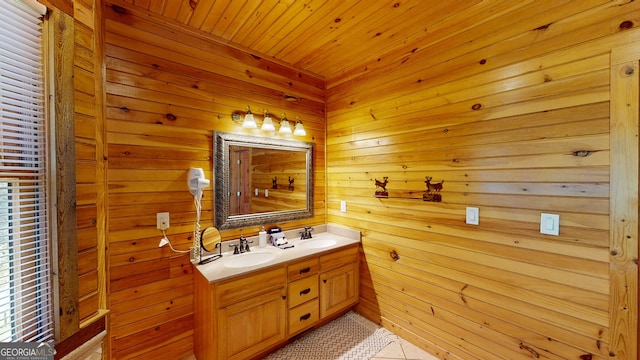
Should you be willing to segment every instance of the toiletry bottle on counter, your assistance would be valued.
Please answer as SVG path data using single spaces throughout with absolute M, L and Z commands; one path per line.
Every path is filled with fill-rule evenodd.
M 262 248 L 266 247 L 267 241 L 267 234 L 263 225 L 262 227 L 258 235 L 259 235 L 259 247 Z

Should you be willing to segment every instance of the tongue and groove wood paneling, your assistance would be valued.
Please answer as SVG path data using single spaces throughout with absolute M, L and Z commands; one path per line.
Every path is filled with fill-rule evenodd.
M 223 43 L 227 43 L 292 65 L 292 67 L 331 77 L 358 66 L 365 61 L 376 61 L 377 56 L 428 34 L 446 18 L 457 13 L 475 14 L 477 7 L 485 7 L 480 0 L 430 1 L 413 0 L 409 1 L 327 0 L 295 1 L 217 0 L 123 0 L 127 5 L 149 11 L 186 28 L 196 29 Z
M 610 110 L 611 51 L 637 41 L 639 33 L 635 26 L 640 8 L 635 2 L 586 1 L 582 2 L 486 2 L 475 7 L 487 17 L 458 12 L 437 25 L 430 35 L 327 80 L 327 149 L 328 219 L 363 231 L 361 312 L 445 359 L 529 359 L 628 358 L 633 352 L 619 351 L 622 342 L 636 342 L 636 338 L 619 339 L 620 329 L 611 334 L 610 321 L 620 316 L 611 293 L 621 287 L 619 279 L 611 279 L 610 228 L 610 177 L 618 159 L 611 159 Z M 561 228 L 559 237 L 539 234 L 540 212 L 560 214 Z M 441 203 L 422 202 L 426 175 L 443 184 Z M 388 176 L 389 199 L 374 198 L 375 180 Z M 480 226 L 465 225 L 465 206 L 480 207 Z M 626 283 L 637 298 L 637 275 Z M 339 200 L 347 200 L 348 213 L 340 213 Z M 394 250 L 401 256 L 396 262 L 389 255 Z
M 193 201 L 185 183 L 189 167 L 203 167 L 207 179 L 213 179 L 213 131 L 235 132 L 260 136 L 280 136 L 242 128 L 231 120 L 231 113 L 251 105 L 254 112 L 259 115 L 264 107 L 276 115 L 285 112 L 290 119 L 300 116 L 307 130 L 307 136 L 294 139 L 315 142 L 315 218 L 280 224 L 284 229 L 324 223 L 324 122 L 324 80 L 299 72 L 210 41 L 200 35 L 171 26 L 146 11 L 136 12 L 108 5 L 105 10 L 106 72 L 106 101 L 108 213 L 109 306 L 111 312 L 110 347 L 114 359 L 141 358 L 176 359 L 193 352 L 193 270 L 187 255 L 172 253 L 168 247 L 158 248 L 161 232 L 156 229 L 156 212 L 169 211 L 172 219 L 167 234 L 176 249 L 186 249 L 190 246 L 195 216 Z M 213 225 L 213 193 L 210 186 L 203 198 L 202 227 Z M 225 240 L 258 234 L 259 227 L 224 231 Z
M 381 31 L 379 48 L 366 56 L 354 57 L 339 47 L 361 51 L 371 33 L 356 30 L 349 14 L 383 24 L 394 15 L 372 10 L 371 2 L 340 3 L 342 41 L 328 45 L 307 22 L 286 22 L 281 31 L 299 29 L 306 48 L 328 50 L 297 53 L 291 43 L 274 41 L 269 23 L 292 10 L 304 11 L 303 2 L 279 3 L 264 13 L 267 2 L 198 1 L 195 10 L 185 1 L 112 1 L 128 10 L 123 14 L 106 7 L 106 119 L 107 141 L 108 209 L 96 209 L 98 218 L 108 215 L 109 308 L 112 312 L 109 342 L 112 358 L 176 358 L 191 353 L 193 324 L 191 268 L 187 258 L 156 247 L 161 234 L 155 229 L 155 212 L 171 211 L 170 237 L 177 248 L 188 247 L 194 207 L 184 187 L 187 167 L 211 168 L 211 130 L 246 132 L 229 120 L 229 113 L 247 106 L 301 116 L 316 145 L 316 218 L 290 224 L 288 228 L 328 221 L 345 224 L 363 231 L 361 312 L 444 359 L 580 359 L 633 359 L 638 340 L 621 337 L 638 331 L 624 328 L 625 312 L 637 317 L 637 309 L 624 309 L 626 297 L 637 307 L 637 263 L 634 283 L 633 250 L 623 261 L 611 261 L 611 239 L 620 206 L 612 206 L 610 176 L 620 176 L 619 157 L 626 149 L 612 151 L 611 112 L 625 101 L 612 99 L 611 51 L 638 43 L 639 3 L 622 0 L 445 2 L 449 8 L 434 7 L 434 13 L 450 12 L 431 24 L 413 17 L 405 22 L 417 31 Z M 81 230 L 89 234 L 81 249 L 91 249 L 94 193 L 90 168 L 97 156 L 92 132 L 79 134 L 78 158 Z M 327 178 L 324 173 L 325 80 L 211 40 L 229 35 L 265 53 L 274 48 L 296 64 L 327 76 Z M 562 225 L 560 237 L 539 235 L 539 212 L 560 213 Z M 442 204 L 406 199 L 422 197 L 425 175 L 444 183 Z M 94 309 L 94 281 L 88 277 L 80 281 L 87 315 Z M 77 89 L 78 120 L 93 121 L 93 116 L 83 116 L 92 89 Z M 374 199 L 374 179 L 389 176 L 390 199 Z M 464 206 L 479 206 L 481 219 L 479 227 L 464 224 Z M 205 197 L 205 219 L 211 219 L 212 199 Z M 257 228 L 224 232 L 227 239 Z M 339 212 L 339 199 L 348 201 L 348 213 Z M 89 270 L 92 256 L 84 256 L 82 266 Z M 189 26 L 217 34 L 208 38 Z M 338 20 L 328 8 L 317 13 Z M 394 250 L 401 256 L 395 263 L 388 254 Z M 91 75 L 79 68 L 78 79 Z
M 73 5 L 74 23 L 74 80 L 75 132 L 76 214 L 78 261 L 78 290 L 81 327 L 86 326 L 106 314 L 106 278 L 104 249 L 105 245 L 104 178 L 104 171 L 102 151 L 103 141 L 102 63 L 101 24 L 99 20 L 101 5 L 90 1 L 76 1 Z

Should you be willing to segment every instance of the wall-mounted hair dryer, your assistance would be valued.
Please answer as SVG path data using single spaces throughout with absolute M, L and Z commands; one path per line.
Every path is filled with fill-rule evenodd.
M 196 210 L 196 217 L 194 226 L 193 243 L 192 247 L 190 249 L 190 259 L 193 264 L 199 263 L 200 257 L 200 232 L 201 200 L 203 193 L 203 188 L 210 186 L 210 181 L 205 178 L 203 168 L 190 168 L 188 174 L 188 186 L 191 193 L 194 197 L 194 203 Z
M 203 168 L 190 168 L 188 175 L 188 186 L 190 191 L 192 195 L 196 196 L 196 194 L 204 188 L 210 186 L 210 181 L 205 178 Z

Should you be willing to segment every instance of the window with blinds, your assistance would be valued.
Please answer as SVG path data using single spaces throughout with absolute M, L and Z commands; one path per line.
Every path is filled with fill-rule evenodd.
M 42 15 L 20 0 L 0 0 L 0 342 L 37 342 L 53 340 L 54 334 L 53 327 L 49 231 L 47 223 L 47 133 L 43 84 Z

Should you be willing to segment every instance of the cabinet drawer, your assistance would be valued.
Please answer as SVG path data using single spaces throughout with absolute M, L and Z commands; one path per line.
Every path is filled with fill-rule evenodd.
M 342 266 L 346 264 L 352 263 L 358 261 L 358 246 L 353 246 L 348 248 L 330 253 L 326 255 L 320 256 L 320 267 L 322 271 L 324 271 Z
M 289 310 L 289 330 L 288 332 L 290 335 L 296 333 L 305 329 L 315 324 L 319 319 L 319 304 L 318 299 L 314 299 L 295 308 Z
M 248 276 L 239 279 L 235 278 L 217 285 L 217 298 L 218 308 L 224 307 L 242 300 L 247 299 L 274 289 L 284 288 L 286 284 L 285 266 Z
M 318 295 L 318 274 L 312 276 L 301 279 L 294 282 L 289 283 L 288 290 L 289 308 L 292 308 L 298 305 L 317 297 Z
M 317 274 L 319 268 L 318 261 L 318 257 L 310 259 L 288 265 L 288 278 L 289 282 L 306 277 L 312 275 Z

